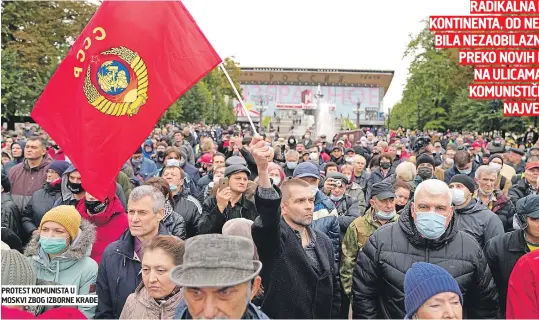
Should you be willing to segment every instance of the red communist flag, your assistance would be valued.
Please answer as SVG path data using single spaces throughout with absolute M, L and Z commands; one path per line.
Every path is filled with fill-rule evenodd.
M 56 141 L 80 172 L 84 189 L 102 201 L 111 192 L 106 186 L 111 185 L 122 166 L 142 143 L 166 109 L 194 84 L 222 61 L 183 4 L 179 1 L 106 1 L 102 3 L 55 72 L 33 109 L 31 116 Z

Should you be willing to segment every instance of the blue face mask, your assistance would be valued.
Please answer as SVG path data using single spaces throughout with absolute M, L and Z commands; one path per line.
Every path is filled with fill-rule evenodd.
M 45 253 L 50 254 L 56 254 L 60 253 L 65 250 L 67 246 L 65 238 L 40 237 L 39 243 L 45 252 Z
M 177 185 L 169 184 L 170 191 L 173 192 L 177 190 L 178 188 L 178 186 Z
M 296 168 L 297 166 L 297 162 L 287 162 L 286 164 L 288 169 L 291 169 L 292 170 Z
M 458 170 L 461 174 L 465 174 L 467 175 L 471 173 L 472 169 L 470 168 L 471 169 L 461 170 L 460 169 Z
M 445 221 L 446 223 L 446 217 L 439 214 L 435 212 L 416 212 L 415 225 L 419 233 L 424 237 L 431 240 L 437 239 L 443 235 L 446 230 Z
M 376 212 L 376 216 L 381 220 L 389 220 L 393 219 L 396 215 L 396 211 L 389 212 L 389 213 L 379 210 Z

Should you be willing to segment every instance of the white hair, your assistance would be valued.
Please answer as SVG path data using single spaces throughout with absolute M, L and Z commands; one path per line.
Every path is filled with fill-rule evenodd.
M 488 165 L 483 165 L 479 167 L 478 167 L 475 173 L 475 178 L 478 179 L 480 178 L 482 174 L 495 175 L 496 177 L 498 173 L 497 170 L 492 167 L 491 167 Z
M 446 194 L 449 200 L 449 205 L 452 206 L 452 195 L 450 191 L 449 187 L 445 182 L 435 179 L 429 179 L 420 183 L 416 188 L 414 194 L 414 202 L 416 202 L 419 195 L 422 191 L 430 195 L 437 195 Z
M 291 149 L 287 151 L 285 157 L 286 158 L 290 157 L 290 156 L 299 158 L 299 152 L 295 151 L 297 150 Z
M 162 192 L 156 188 L 150 185 L 143 185 L 133 189 L 129 196 L 129 201 L 138 201 L 145 197 L 149 197 L 152 199 L 152 203 L 153 213 L 157 213 L 165 207 L 165 200 L 164 196 Z

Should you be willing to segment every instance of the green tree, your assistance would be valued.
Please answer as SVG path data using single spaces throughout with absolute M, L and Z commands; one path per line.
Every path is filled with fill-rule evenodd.
M 1 56 L 2 84 L 2 115 L 9 116 L 19 114 L 24 115 L 29 113 L 57 66 L 61 58 L 65 56 L 73 40 L 78 36 L 97 8 L 95 5 L 82 1 L 2 1 L 2 19 L 1 28 L 2 52 Z
M 166 111 L 160 121 L 162 123 L 170 122 L 174 121 L 179 122 L 193 122 L 204 121 L 207 123 L 212 123 L 224 125 L 229 125 L 235 122 L 236 118 L 233 111 L 232 99 L 236 95 L 223 72 L 217 67 L 208 74 L 188 91 Z M 241 89 L 239 85 L 240 74 L 241 72 L 239 65 L 233 58 L 225 58 L 224 64 L 233 82 L 241 95 Z

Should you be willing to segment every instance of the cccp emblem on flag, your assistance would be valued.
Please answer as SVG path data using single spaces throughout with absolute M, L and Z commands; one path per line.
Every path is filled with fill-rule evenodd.
M 148 74 L 146 66 L 144 62 L 136 52 L 124 47 L 118 47 L 103 52 L 98 56 L 92 58 L 92 63 L 88 66 L 84 83 L 84 93 L 89 103 L 101 112 L 105 114 L 119 117 L 125 115 L 131 116 L 138 113 L 140 107 L 144 105 L 148 97 L 147 93 L 148 87 Z
M 157 1 L 115 1 L 104 0 L 91 20 L 81 33 L 59 66 L 37 102 L 31 114 L 33 118 L 59 145 L 80 173 L 84 189 L 101 201 L 114 196 L 116 177 L 126 162 L 153 130 L 154 126 L 166 109 L 206 74 L 222 61 L 180 0 Z

